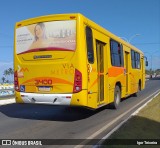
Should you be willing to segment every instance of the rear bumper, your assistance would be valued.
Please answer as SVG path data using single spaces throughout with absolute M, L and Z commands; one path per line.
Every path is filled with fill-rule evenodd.
M 57 105 L 69 105 L 71 104 L 72 94 L 46 94 L 30 93 L 23 93 L 21 92 L 20 94 L 21 98 L 23 101 L 23 103 L 29 103 L 42 104 Z

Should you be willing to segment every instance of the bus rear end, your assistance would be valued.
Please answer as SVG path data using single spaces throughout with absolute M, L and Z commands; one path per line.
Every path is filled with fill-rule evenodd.
M 41 104 L 64 105 L 86 105 L 86 101 L 80 101 L 81 96 L 87 95 L 86 91 L 83 91 L 82 80 L 82 71 L 78 62 L 79 58 L 79 54 L 77 54 L 77 22 L 76 17 L 72 17 L 68 15 L 64 16 L 60 15 L 53 17 L 55 16 L 42 17 L 28 20 L 17 23 L 15 28 L 14 65 L 14 80 L 16 96 L 16 103 L 34 103 Z

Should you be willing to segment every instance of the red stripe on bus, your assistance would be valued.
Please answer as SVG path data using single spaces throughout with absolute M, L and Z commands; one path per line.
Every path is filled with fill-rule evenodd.
M 32 52 L 45 51 L 69 51 L 74 52 L 74 50 L 62 48 L 56 47 L 49 47 L 45 48 L 40 48 L 32 49 L 22 52 L 16 55 L 24 54 Z

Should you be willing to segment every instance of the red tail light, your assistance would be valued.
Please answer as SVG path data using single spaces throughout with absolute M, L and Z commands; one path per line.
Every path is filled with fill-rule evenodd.
M 19 91 L 19 85 L 18 78 L 18 74 L 16 70 L 14 73 L 14 86 L 16 91 Z
M 74 93 L 80 92 L 82 89 L 82 74 L 79 70 L 75 69 L 74 83 L 73 90 Z

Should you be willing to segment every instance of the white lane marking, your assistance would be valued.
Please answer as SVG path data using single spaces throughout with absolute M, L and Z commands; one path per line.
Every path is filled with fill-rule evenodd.
M 116 118 L 109 123 L 107 124 L 103 127 L 97 131 L 87 138 L 86 139 L 86 140 L 83 141 L 83 142 L 73 148 L 81 148 L 89 141 L 87 139 L 92 139 L 93 139 L 108 128 L 115 123 L 120 119 L 131 111 L 138 106 L 147 100 L 149 100 L 147 99 L 157 94 L 160 90 L 160 89 L 158 90 L 143 100 L 139 102 L 139 103 L 134 106 L 127 111 Z

